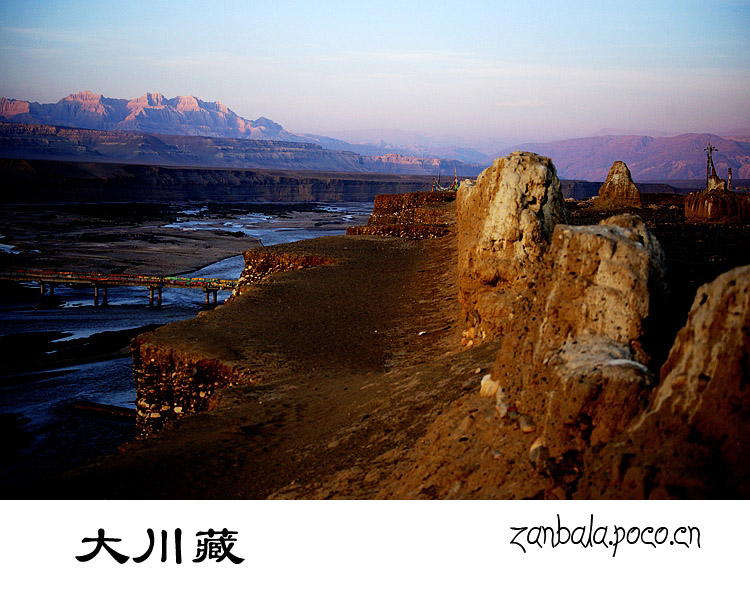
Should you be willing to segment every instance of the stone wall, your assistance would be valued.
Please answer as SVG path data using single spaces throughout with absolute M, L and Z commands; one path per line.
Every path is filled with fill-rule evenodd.
M 490 337 L 500 339 L 500 350 L 490 373 L 485 379 L 482 394 L 491 398 L 503 424 L 520 423 L 522 431 L 537 432 L 529 441 L 530 459 L 541 466 L 564 464 L 578 470 L 589 445 L 607 443 L 620 434 L 644 407 L 655 378 L 649 368 L 648 325 L 659 313 L 665 301 L 664 258 L 660 245 L 639 217 L 621 214 L 591 226 L 564 225 L 565 214 L 554 167 L 549 159 L 520 152 L 499 160 L 478 178 L 477 185 L 459 190 L 458 219 L 460 299 L 468 328 L 464 340 L 466 346 Z
M 464 338 L 468 344 L 497 334 L 502 322 L 513 318 L 512 306 L 496 296 L 514 287 L 524 288 L 535 285 L 535 273 L 549 245 L 555 224 L 567 221 L 567 214 L 555 168 L 550 159 L 526 152 L 516 152 L 508 156 L 495 160 L 494 164 L 482 173 L 475 182 L 463 182 L 457 194 L 457 221 L 459 276 L 459 296 L 466 328 Z
M 417 239 L 437 238 L 449 234 L 455 227 L 455 192 L 414 192 L 405 194 L 380 194 L 375 196 L 373 211 L 366 226 L 347 228 L 347 235 L 378 235 Z
M 587 459 L 588 467 L 579 484 L 578 496 L 589 498 L 659 498 L 676 497 L 709 498 L 750 497 L 750 265 L 731 270 L 698 290 L 686 323 L 677 336 L 668 358 L 661 370 L 661 382 L 653 392 L 648 406 L 612 444 L 600 449 L 592 449 Z
M 598 226 L 557 226 L 544 261 L 530 278 L 535 285 L 498 291 L 491 297 L 498 307 L 494 313 L 509 315 L 494 327 L 503 342 L 490 376 L 502 392 L 495 400 L 521 416 L 526 415 L 540 432 L 536 447 L 544 448 L 553 460 L 573 453 L 581 456 L 590 443 L 606 443 L 620 433 L 645 404 L 655 379 L 649 368 L 648 325 L 663 308 L 666 291 L 663 280 L 663 257 L 658 243 L 638 217 L 622 215 L 604 221 Z
M 498 415 L 492 426 L 506 429 L 510 447 L 519 440 L 515 432 L 528 433 L 525 458 L 494 453 L 505 466 L 516 460 L 529 461 L 545 476 L 558 497 L 646 498 L 651 497 L 747 497 L 750 493 L 750 353 L 750 266 L 732 270 L 699 290 L 689 317 L 657 379 L 651 357 L 668 298 L 664 275 L 665 258 L 658 241 L 638 216 L 617 215 L 592 226 L 556 225 L 548 238 L 549 225 L 525 201 L 530 178 L 554 171 L 547 159 L 510 155 L 480 175 L 477 187 L 459 191 L 458 237 L 460 298 L 469 329 L 463 343 L 470 346 L 477 334 L 499 338 L 497 357 L 479 392 Z

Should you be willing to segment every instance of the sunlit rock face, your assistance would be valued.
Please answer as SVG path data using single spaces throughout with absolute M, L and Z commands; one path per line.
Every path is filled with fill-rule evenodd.
M 474 183 L 465 180 L 457 192 L 457 214 L 460 300 L 467 328 L 472 328 L 477 339 L 495 334 L 498 318 L 491 297 L 499 289 L 533 279 L 534 270 L 540 264 L 549 244 L 555 224 L 567 221 L 567 215 L 559 181 L 552 160 L 529 152 L 515 152 L 505 157 L 496 159 L 491 167 L 482 172 Z
M 19 102 L 14 100 L 0 99 L 0 115 L 5 119 L 20 123 L 36 123 L 72 127 L 81 127 L 106 130 L 124 130 L 181 135 L 199 135 L 203 136 L 251 139 L 278 139 L 288 141 L 310 142 L 309 139 L 288 132 L 280 125 L 268 119 L 262 118 L 253 121 L 241 117 L 220 103 L 204 101 L 194 96 L 178 96 L 174 98 L 165 98 L 161 93 L 147 93 L 135 99 L 110 98 L 88 91 L 68 95 L 56 103 L 46 104 Z
M 685 326 L 679 332 L 666 362 L 661 369 L 661 382 L 652 394 L 648 408 L 617 438 L 605 448 L 592 454 L 586 474 L 579 484 L 579 496 L 592 498 L 747 497 L 750 493 L 750 337 L 750 265 L 731 270 L 698 290 Z
M 462 184 L 458 196 L 459 290 L 467 328 L 462 342 L 467 346 L 494 336 L 502 341 L 491 375 L 497 387 L 499 412 L 518 413 L 539 431 L 538 445 L 552 461 L 575 454 L 579 461 L 590 444 L 606 443 L 620 433 L 645 405 L 655 380 L 649 368 L 648 330 L 665 301 L 664 256 L 658 241 L 638 216 L 618 215 L 591 226 L 565 225 L 566 216 L 554 167 L 550 160 L 530 153 L 516 153 L 499 160 L 472 185 Z
M 665 303 L 664 258 L 661 246 L 638 216 L 619 215 L 592 226 L 557 225 L 543 267 L 537 270 L 534 286 L 518 287 L 511 294 L 495 295 L 496 300 L 502 300 L 510 316 L 498 326 L 502 344 L 492 370 L 492 377 L 503 388 L 508 406 L 532 417 L 540 433 L 539 442 L 553 461 L 573 456 L 579 461 L 591 444 L 607 443 L 620 433 L 645 405 L 655 380 L 650 368 L 649 334 Z
M 595 208 L 604 210 L 630 207 L 641 207 L 641 196 L 639 191 L 633 182 L 630 171 L 625 163 L 621 161 L 615 161 L 609 171 L 606 180 L 600 188 L 598 195 L 595 199 Z

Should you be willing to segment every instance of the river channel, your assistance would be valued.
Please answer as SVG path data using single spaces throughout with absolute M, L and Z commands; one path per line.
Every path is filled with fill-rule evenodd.
M 116 452 L 118 447 L 134 437 L 134 422 L 71 409 L 74 403 L 91 402 L 135 409 L 135 393 L 130 356 L 68 366 L 58 369 L 0 376 L 0 446 L 0 490 L 14 489 L 68 469 L 105 454 Z M 59 338 L 50 345 L 50 353 L 60 352 L 54 346 L 78 339 L 85 340 L 94 335 L 162 324 L 194 317 L 204 306 L 205 296 L 200 289 L 164 289 L 163 306 L 150 308 L 147 289 L 134 287 L 114 287 L 109 290 L 108 305 L 94 307 L 92 289 L 58 285 L 55 289 L 55 304 L 43 304 L 29 291 L 38 289 L 38 284 L 21 284 L 29 289 L 15 297 L 4 298 L 0 303 L 0 343 L 24 334 Z M 347 226 L 364 224 L 372 209 L 372 203 L 308 204 L 302 209 L 279 214 L 278 210 L 216 217 L 201 209 L 188 211 L 168 226 L 187 230 L 218 229 L 243 234 L 267 246 L 327 235 L 343 235 Z M 236 279 L 244 267 L 240 254 L 183 275 L 191 277 Z M 223 302 L 230 292 L 219 292 L 219 302 Z

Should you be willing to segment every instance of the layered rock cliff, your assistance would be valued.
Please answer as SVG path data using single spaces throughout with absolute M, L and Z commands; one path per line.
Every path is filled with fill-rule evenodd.
M 0 183 L 4 190 L 6 202 L 32 203 L 39 202 L 112 202 L 165 201 L 183 205 L 193 202 L 306 202 L 372 201 L 374 195 L 384 193 L 405 193 L 425 189 L 429 184 L 429 178 L 396 175 L 286 172 L 242 169 L 174 168 L 170 167 L 100 163 L 78 163 L 14 160 L 0 160 Z
M 351 151 L 327 149 L 316 143 L 282 138 L 266 139 L 212 137 L 112 130 L 106 131 L 34 124 L 0 123 L 0 158 L 114 162 L 159 165 L 281 169 L 374 173 L 434 175 L 440 168 L 447 169 L 456 168 L 460 174 L 471 176 L 479 172 L 480 167 L 458 161 L 432 158 L 419 158 L 391 155 L 385 157 L 361 155 Z

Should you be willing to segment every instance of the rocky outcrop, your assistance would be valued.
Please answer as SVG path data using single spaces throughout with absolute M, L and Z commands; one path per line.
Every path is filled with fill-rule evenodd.
M 630 215 L 618 215 L 602 221 L 597 226 L 557 226 L 549 256 L 547 285 L 541 292 L 545 303 L 540 326 L 540 341 L 549 347 L 557 347 L 565 340 L 583 334 L 603 336 L 621 344 L 643 344 L 646 333 L 645 324 L 656 308 L 664 303 L 666 291 L 663 274 L 664 268 L 664 255 L 659 243 L 639 217 Z
M 30 103 L 25 101 L 20 101 L 12 99 L 0 98 L 0 116 L 4 119 L 11 119 L 17 115 L 23 115 L 29 112 Z
M 455 192 L 415 192 L 406 194 L 384 194 L 376 195 L 372 212 L 367 225 L 347 228 L 347 235 L 378 235 L 416 239 L 439 238 L 449 233 L 455 228 Z
M 565 221 L 567 217 L 559 181 L 553 164 L 549 159 L 528 152 L 516 152 L 496 160 L 491 167 L 482 172 L 475 183 L 464 181 L 457 192 L 457 218 L 459 265 L 459 299 L 469 335 L 464 339 L 484 339 L 497 333 L 499 323 L 511 314 L 508 310 L 498 310 L 495 294 L 505 292 L 509 286 L 534 284 L 534 271 L 541 263 L 556 224 Z
M 750 266 L 733 269 L 698 290 L 686 324 L 678 334 L 667 361 L 661 369 L 661 383 L 653 392 L 648 409 L 617 439 L 599 452 L 594 452 L 578 492 L 581 497 L 608 498 L 721 497 L 748 497 L 750 493 L 750 306 Z
M 526 279 L 500 279 L 477 306 L 495 308 L 482 311 L 482 318 L 502 316 L 495 328 L 500 350 L 491 371 L 482 384 L 479 396 L 490 399 L 484 411 L 494 407 L 495 419 L 472 421 L 505 429 L 506 451 L 467 452 L 468 460 L 479 461 L 474 474 L 504 468 L 513 474 L 517 460 L 529 461 L 547 480 L 547 485 L 527 474 L 526 493 L 534 489 L 548 497 L 654 498 L 663 497 L 746 497 L 750 492 L 750 378 L 750 267 L 735 269 L 699 290 L 686 324 L 677 337 L 667 362 L 662 366 L 659 386 L 651 368 L 651 345 L 665 305 L 664 257 L 659 243 L 638 216 L 618 215 L 593 226 L 557 225 L 549 242 L 542 241 L 541 259 L 525 270 Z M 496 447 L 498 437 L 477 430 L 476 438 Z M 488 483 L 480 477 L 460 475 L 477 490 Z M 433 441 L 433 452 L 443 452 L 449 443 Z M 440 480 L 422 472 L 423 486 Z M 502 494 L 513 496 L 512 488 L 504 481 Z M 518 263 L 522 265 L 531 252 L 523 252 Z M 482 201 L 474 201 L 478 211 L 484 211 Z M 449 489 L 436 494 L 451 495 Z M 517 454 L 525 447 L 526 457 Z
M 721 186 L 717 188 L 690 193 L 685 199 L 684 204 L 685 217 L 687 221 L 697 223 L 735 223 L 750 222 L 750 197 L 726 190 L 727 189 Z
M 600 188 L 597 196 L 594 201 L 595 208 L 603 210 L 616 209 L 631 207 L 641 207 L 641 196 L 639 191 L 632 179 L 631 174 L 626 164 L 621 161 L 615 161 L 610 169 L 606 179 Z

